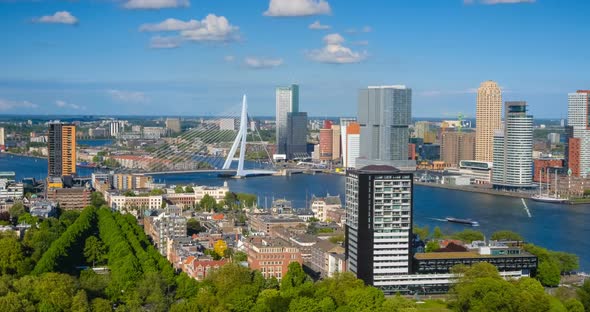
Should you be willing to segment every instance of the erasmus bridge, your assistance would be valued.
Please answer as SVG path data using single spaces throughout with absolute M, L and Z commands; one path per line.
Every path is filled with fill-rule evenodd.
M 268 144 L 264 142 L 257 128 L 248 129 L 249 121 L 247 111 L 248 107 L 246 95 L 244 94 L 239 119 L 235 127 L 238 117 L 235 112 L 202 121 L 197 126 L 186 131 L 177 137 L 173 138 L 166 138 L 164 143 L 156 147 L 149 154 L 135 155 L 121 155 L 112 157 L 122 165 L 118 171 L 133 173 L 140 173 L 149 175 L 192 173 L 206 172 L 239 178 L 253 176 L 272 175 L 276 172 L 273 160 L 268 150 Z M 246 161 L 247 154 L 255 156 Z

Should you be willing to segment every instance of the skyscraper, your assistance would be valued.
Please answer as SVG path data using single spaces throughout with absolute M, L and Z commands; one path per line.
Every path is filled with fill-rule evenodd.
M 482 82 L 477 92 L 476 123 L 476 151 L 475 160 L 481 161 L 492 162 L 494 151 L 493 145 L 495 131 L 501 129 L 502 123 L 501 117 L 502 113 L 502 95 L 501 90 L 497 83 L 493 81 Z
M 357 170 L 348 170 L 346 178 L 346 212 L 345 241 L 347 264 L 347 269 L 368 284 L 383 289 L 399 285 L 399 276 L 411 274 L 412 268 L 412 254 L 411 247 L 413 202 L 412 198 L 413 178 L 412 173 L 404 173 L 393 167 L 380 165 L 370 165 Z
M 287 148 L 286 153 L 288 159 L 292 159 L 300 157 L 307 157 L 307 113 L 303 112 L 288 112 L 287 127 Z
M 0 127 L 0 151 L 4 151 L 5 149 L 5 135 L 4 128 L 2 127 Z
M 392 86 L 372 86 L 359 90 L 358 107 L 358 121 L 360 125 L 360 157 L 357 161 L 357 166 L 364 166 L 368 164 L 380 164 L 389 165 L 399 168 L 415 168 L 415 162 L 408 159 L 409 126 L 411 122 L 412 90 L 402 85 Z
M 358 123 L 354 122 L 353 123 L 349 123 L 346 130 L 345 147 L 343 150 L 343 167 L 346 168 L 356 168 L 356 160 L 360 154 L 360 127 Z
M 341 141 L 340 137 L 341 133 L 341 126 L 339 125 L 333 125 L 331 126 L 333 138 L 332 141 L 332 160 L 336 160 L 340 159 L 341 155 Z
M 328 120 L 326 120 L 322 129 L 320 129 L 319 142 L 320 160 L 325 161 L 331 161 L 333 158 L 333 143 L 334 135 L 333 137 L 332 123 Z
M 165 122 L 166 128 L 167 129 L 172 133 L 180 133 L 181 131 L 181 123 L 180 118 L 167 118 Z
M 505 122 L 503 130 L 497 130 L 494 139 L 492 182 L 495 188 L 508 189 L 513 189 L 528 188 L 532 187 L 532 167 L 533 117 L 527 114 L 527 104 L 523 101 L 505 103 Z
M 571 130 L 567 152 L 571 155 L 579 155 L 568 160 L 568 167 L 575 173 L 579 172 L 579 175 L 586 177 L 590 174 L 590 94 L 590 90 L 578 90 L 577 93 L 568 93 L 568 126 Z M 580 149 L 578 151 L 574 150 L 576 148 Z
M 72 175 L 76 173 L 76 129 L 75 125 L 58 123 L 49 123 L 48 140 L 48 175 L 52 177 L 59 177 L 68 175 Z
M 442 134 L 441 145 L 441 160 L 450 165 L 457 167 L 461 160 L 474 160 L 475 156 L 475 132 L 467 132 L 449 131 Z
M 276 132 L 277 154 L 287 154 L 287 123 L 288 113 L 295 113 L 299 112 L 299 89 L 298 85 L 294 84 L 287 87 L 276 87 Z
M 348 125 L 352 123 L 356 123 L 356 118 L 340 118 L 340 122 L 341 136 L 340 134 L 341 141 L 342 159 L 342 163 L 344 168 L 348 168 L 347 142 L 347 137 Z

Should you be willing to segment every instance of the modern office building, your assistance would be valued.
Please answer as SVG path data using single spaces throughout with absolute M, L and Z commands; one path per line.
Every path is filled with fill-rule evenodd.
M 427 121 L 417 121 L 414 125 L 414 137 L 416 138 L 420 138 L 424 139 L 426 136 L 430 131 L 430 127 L 431 123 Z
M 49 124 L 48 139 L 48 175 L 52 177 L 59 177 L 67 175 L 72 175 L 76 173 L 76 126 L 71 124 L 64 124 L 57 122 Z
M 577 92 L 568 94 L 568 126 L 571 132 L 568 141 L 568 154 L 574 157 L 568 161 L 568 166 L 574 173 L 584 177 L 590 176 L 590 90 L 578 90 Z
M 409 126 L 411 122 L 412 90 L 402 85 L 395 85 L 391 86 L 372 86 L 359 90 L 358 105 L 358 121 L 360 125 L 360 156 L 356 163 L 359 168 L 371 164 L 388 165 L 403 169 L 415 168 L 415 162 L 408 159 Z
M 5 151 L 6 146 L 5 145 L 5 132 L 3 127 L 0 127 L 0 151 Z
M 527 104 L 523 101 L 505 103 L 505 120 L 504 129 L 497 131 L 494 137 L 493 171 L 492 176 L 492 183 L 495 188 L 506 189 L 517 189 L 533 187 L 532 180 L 533 176 L 532 167 L 533 163 L 532 156 L 533 126 L 533 117 L 527 114 Z
M 276 93 L 276 124 L 275 122 L 276 130 L 277 154 L 287 154 L 287 141 L 288 135 L 287 131 L 288 113 L 295 113 L 299 112 L 299 85 L 294 84 L 286 87 L 277 87 L 275 91 Z
M 180 133 L 181 131 L 181 123 L 180 118 L 167 118 L 165 122 L 166 129 L 170 131 L 172 133 Z
M 119 133 L 123 132 L 123 128 L 121 123 L 118 121 L 111 121 L 109 125 L 110 136 L 114 137 L 118 135 Z
M 407 275 L 411 273 L 412 263 L 411 241 L 412 237 L 412 215 L 413 201 L 412 197 L 413 179 L 413 173 L 405 173 L 393 167 L 380 165 L 370 165 L 360 169 L 347 171 L 346 180 L 346 211 L 345 242 L 347 265 L 347 269 L 367 284 L 383 289 L 393 284 L 396 275 Z
M 441 139 L 441 160 L 453 167 L 457 167 L 461 160 L 471 160 L 475 159 L 475 153 L 476 137 L 474 132 L 469 132 L 449 131 L 442 134 Z
M 348 126 L 352 123 L 356 123 L 356 118 L 340 118 L 340 132 L 341 146 L 342 160 L 342 164 L 344 168 L 348 168 L 347 147 L 347 134 Z
M 356 168 L 356 161 L 359 156 L 360 158 L 360 125 L 355 122 L 354 123 L 350 123 L 347 127 L 346 133 L 345 148 L 342 154 L 347 156 L 343 158 L 343 168 Z
M 287 150 L 286 148 L 287 159 L 303 158 L 307 158 L 307 113 L 303 112 L 289 112 L 287 120 Z
M 329 120 L 325 120 L 323 127 L 320 131 L 319 138 L 319 142 L 320 160 L 325 161 L 331 161 L 333 158 L 333 141 L 334 137 L 333 133 L 332 124 Z
M 333 125 L 331 126 L 333 138 L 332 139 L 332 160 L 337 160 L 341 158 L 341 137 L 340 139 L 341 131 L 341 126 L 339 125 Z
M 493 161 L 493 156 L 494 152 L 493 145 L 495 131 L 501 129 L 502 123 L 502 93 L 498 84 L 493 81 L 482 82 L 477 92 L 476 123 L 476 151 L 475 160 L 489 162 Z

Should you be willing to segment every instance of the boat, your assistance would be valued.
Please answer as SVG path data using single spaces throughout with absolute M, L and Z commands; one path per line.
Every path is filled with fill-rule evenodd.
M 543 169 L 540 169 L 540 175 L 539 194 L 533 195 L 531 198 L 531 200 L 539 202 L 560 204 L 569 202 L 567 198 L 561 198 L 557 193 L 557 189 L 555 186 L 555 193 L 550 194 L 549 189 L 549 182 L 547 182 L 547 193 L 543 193 Z M 557 169 L 555 175 L 555 185 L 557 185 Z
M 463 224 L 470 225 L 474 227 L 475 227 L 479 226 L 479 222 L 469 219 L 463 219 L 451 217 L 446 217 L 445 219 L 447 222 Z

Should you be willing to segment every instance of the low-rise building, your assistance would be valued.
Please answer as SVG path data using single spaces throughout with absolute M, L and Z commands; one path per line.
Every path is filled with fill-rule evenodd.
M 346 271 L 345 249 L 341 246 L 333 243 L 327 240 L 321 240 L 311 247 L 311 269 L 315 271 L 320 278 L 332 277 L 335 273 L 344 272 Z
M 15 199 L 19 199 L 23 198 L 24 194 L 24 190 L 23 183 L 17 183 L 4 178 L 0 180 L 0 200 Z
M 154 210 L 162 208 L 163 199 L 163 195 L 138 195 L 128 196 L 125 194 L 115 191 L 113 192 L 107 192 L 105 195 L 107 203 L 111 208 L 120 211 L 124 211 L 142 209 Z
M 312 196 L 311 203 L 311 209 L 314 213 L 315 218 L 319 219 L 322 222 L 327 222 L 327 217 L 328 211 L 333 210 L 342 210 L 342 205 L 341 200 L 339 195 L 333 196 L 332 197 L 328 193 L 326 197 L 318 197 Z
M 206 256 L 196 257 L 190 256 L 183 262 L 183 266 L 182 270 L 188 275 L 193 278 L 200 281 L 204 280 L 213 270 L 217 270 L 228 262 L 228 259 L 213 260 L 210 256 Z
M 206 194 L 212 197 L 217 201 L 224 200 L 226 193 L 230 191 L 227 182 L 224 182 L 223 186 L 216 187 L 214 186 L 197 186 L 193 187 L 195 195 L 195 201 L 199 202 Z
M 144 232 L 151 237 L 156 247 L 162 255 L 167 256 L 168 241 L 172 239 L 187 236 L 187 219 L 181 215 L 182 210 L 178 207 L 174 206 L 168 206 L 165 210 L 160 212 L 157 216 L 144 217 Z
M 260 271 L 265 278 L 275 277 L 279 281 L 283 278 L 288 271 L 289 264 L 293 262 L 297 262 L 300 264 L 304 264 L 299 249 L 288 242 L 281 239 L 273 239 L 266 237 L 251 237 L 246 242 L 248 258 L 248 264 L 251 269 Z
M 493 164 L 492 162 L 488 162 L 468 160 L 461 160 L 459 164 L 459 168 L 448 168 L 446 172 L 468 178 L 471 180 L 471 184 L 490 184 L 492 176 Z
M 71 188 L 48 188 L 46 191 L 46 199 L 53 202 L 57 203 L 61 209 L 68 210 L 80 210 L 90 205 L 91 203 L 91 196 L 92 192 L 90 189 L 83 187 L 73 187 Z
M 46 218 L 56 216 L 57 212 L 57 208 L 55 204 L 53 202 L 45 200 L 38 200 L 33 202 L 30 206 L 30 213 L 32 216 L 42 218 Z
M 252 232 L 261 232 L 269 235 L 272 228 L 277 226 L 286 227 L 297 227 L 301 225 L 305 225 L 305 222 L 296 216 L 292 215 L 273 215 L 264 213 L 262 214 L 253 214 L 249 216 L 249 225 Z

